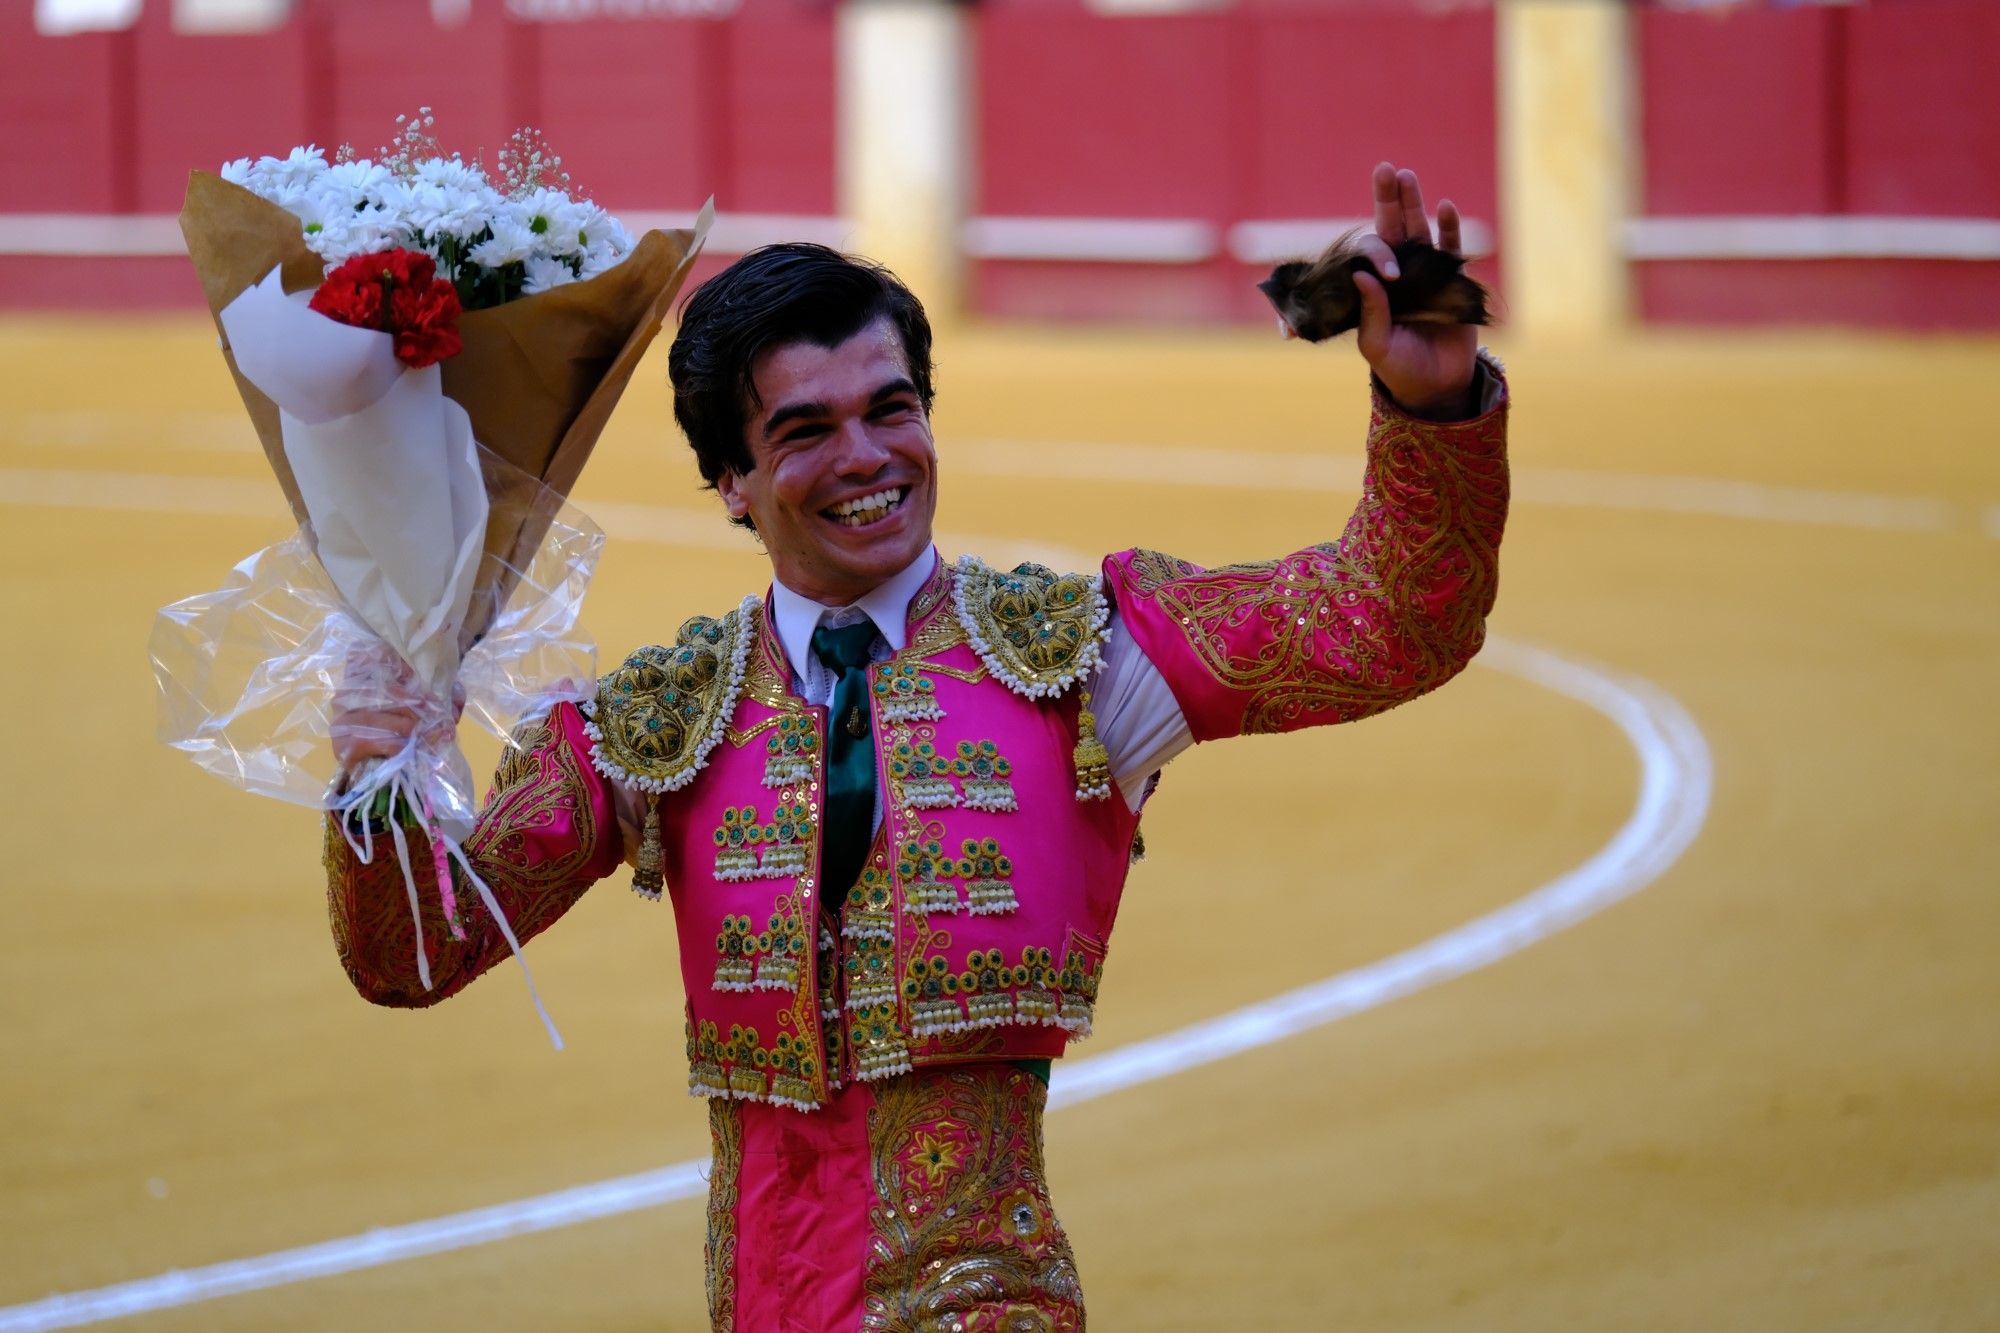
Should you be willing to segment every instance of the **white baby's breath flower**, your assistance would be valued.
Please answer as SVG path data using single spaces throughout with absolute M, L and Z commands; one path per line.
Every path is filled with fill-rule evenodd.
M 471 261 L 489 269 L 497 269 L 507 264 L 523 262 L 540 252 L 540 239 L 531 229 L 512 218 L 502 215 L 494 218 L 491 224 L 492 236 L 473 248 L 467 255 Z
M 578 279 L 568 264 L 562 260 L 533 254 L 524 261 L 526 273 L 522 290 L 524 295 L 532 295 L 574 282 Z

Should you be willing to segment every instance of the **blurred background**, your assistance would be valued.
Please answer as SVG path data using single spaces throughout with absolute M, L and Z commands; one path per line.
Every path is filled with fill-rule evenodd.
M 722 256 L 782 235 L 851 244 L 924 269 L 932 304 L 982 317 L 1204 324 L 1262 318 L 1250 281 L 1361 213 L 1353 183 L 1384 157 L 1413 164 L 1456 197 L 1519 332 L 1548 325 L 1819 324 L 1880 328 L 1993 328 L 2000 311 L 2000 107 L 1990 87 L 2000 8 L 1981 0 L 1762 3 L 1432 0 L 992 0 L 959 6 L 802 4 L 799 0 L 173 0 L 10 0 L 0 8 L 0 98 L 8 123 L 0 164 L 14 187 L 0 229 L 0 299 L 9 307 L 190 307 L 198 297 L 173 224 L 189 168 L 308 143 L 370 150 L 390 137 L 394 115 L 433 106 L 446 144 L 490 159 L 517 125 L 544 128 L 587 193 L 638 224 L 688 215 L 712 194 L 724 219 L 710 251 Z
M 1281 344 L 1253 280 L 1366 217 L 1370 168 L 1388 158 L 1461 207 L 1512 381 L 1515 494 L 1492 651 L 1450 690 L 1362 727 L 1208 748 L 1176 762 L 1147 817 L 1152 856 L 1129 886 L 1092 1059 L 1315 985 L 1371 996 L 1275 1041 L 1058 1109 L 1049 1120 L 1050 1174 L 1102 1329 L 2000 1329 L 2000 720 L 1989 695 L 2000 659 L 2000 5 L 1988 0 L 979 0 L 0 0 L 0 606 L 11 747 L 0 790 L 9 848 L 0 901 L 0 1327 L 701 1329 L 703 1111 L 687 1097 L 669 921 L 616 886 L 590 895 L 529 953 L 570 1049 L 551 1054 L 509 968 L 434 1013 L 375 1012 L 351 995 L 326 939 L 315 815 L 230 792 L 154 741 L 151 616 L 285 533 L 285 509 L 229 380 L 175 221 L 188 171 L 307 143 L 371 151 L 423 106 L 446 147 L 491 158 L 518 125 L 543 129 L 579 188 L 637 228 L 683 223 L 712 195 L 719 219 L 697 277 L 768 240 L 815 239 L 886 259 L 926 298 L 940 326 L 941 546 L 1090 567 L 1103 551 L 1144 544 L 1205 562 L 1267 557 L 1337 536 L 1359 482 L 1367 382 L 1350 344 Z M 702 491 L 670 417 L 663 342 L 642 367 L 575 496 L 612 538 L 586 614 L 607 659 L 765 585 L 769 565 Z M 1466 927 L 1527 906 L 1476 966 L 1437 963 Z

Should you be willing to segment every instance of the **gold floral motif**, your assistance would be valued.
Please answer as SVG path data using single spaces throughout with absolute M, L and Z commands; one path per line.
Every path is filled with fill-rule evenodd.
M 1074 931 L 1059 966 L 1049 947 L 1025 946 L 1011 964 L 999 948 L 970 951 L 956 968 L 945 954 L 920 952 L 911 956 L 901 985 L 913 1035 L 919 1038 L 1013 1024 L 1043 1024 L 1062 1027 L 1074 1037 L 1088 1036 L 1093 1021 L 1103 956 L 1102 949 L 1082 944 Z
M 725 807 L 721 822 L 711 835 L 716 851 L 713 873 L 717 881 L 732 882 L 756 879 L 790 879 L 806 875 L 816 829 L 810 808 L 804 800 L 787 801 L 781 797 L 769 821 L 762 821 L 755 805 Z
M 1056 696 L 1098 667 L 1110 611 L 1098 577 L 1078 574 L 1059 575 L 1044 566 L 1024 562 L 1005 574 L 968 555 L 957 562 L 955 596 L 964 633 L 988 669 L 1017 693 L 1029 697 Z
M 804 970 L 807 933 L 797 908 L 770 912 L 760 931 L 748 915 L 725 915 L 716 938 L 718 957 L 713 986 L 717 991 L 797 990 Z
M 968 912 L 975 915 L 1012 913 L 1018 906 L 1011 882 L 1013 865 L 996 838 L 964 839 L 953 855 L 939 840 L 943 826 L 933 823 L 898 849 L 895 878 L 902 885 L 906 911 L 927 916 Z
M 743 1133 L 740 1106 L 725 1098 L 711 1098 L 708 1103 L 713 1150 L 704 1252 L 705 1288 L 713 1333 L 733 1333 L 735 1308 L 736 1211 L 739 1203 L 743 1145 Z
M 1070 1247 L 1049 1203 L 1044 1177 L 1042 1123 L 1047 1091 L 1036 1077 L 1010 1064 L 992 1064 L 921 1072 L 881 1085 L 869 1113 L 870 1154 L 876 1192 L 868 1266 L 864 1280 L 862 1328 L 868 1333 L 933 1333 L 946 1329 L 1080 1333 L 1084 1319 L 1082 1295 Z
M 650 645 L 634 651 L 619 668 L 600 680 L 595 699 L 586 707 L 595 765 L 607 777 L 654 792 L 674 790 L 691 781 L 723 734 L 741 689 L 756 603 L 753 599 L 721 618 L 694 617 L 682 625 L 672 646 Z
M 764 728 L 775 727 L 777 731 L 766 741 L 766 766 L 763 780 L 764 786 L 781 788 L 810 782 L 818 776 L 819 739 L 813 718 L 802 712 L 781 714 L 768 718 L 744 735 L 744 743 Z M 732 731 L 731 738 L 733 743 L 738 733 Z

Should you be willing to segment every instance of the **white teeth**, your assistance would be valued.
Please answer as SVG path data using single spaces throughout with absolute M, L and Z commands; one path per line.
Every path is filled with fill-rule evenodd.
M 831 506 L 824 512 L 847 525 L 856 526 L 876 520 L 901 501 L 905 493 L 904 488 L 893 488 Z

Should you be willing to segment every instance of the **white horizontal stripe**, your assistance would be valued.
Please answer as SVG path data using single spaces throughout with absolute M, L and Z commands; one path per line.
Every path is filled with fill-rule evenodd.
M 1568 696 L 1612 718 L 1635 747 L 1642 771 L 1635 809 L 1608 844 L 1579 867 L 1515 903 L 1397 955 L 1218 1017 L 1098 1056 L 1064 1061 L 1053 1071 L 1050 1105 L 1072 1105 L 1269 1045 L 1499 961 L 1643 889 L 1669 867 L 1700 832 L 1710 800 L 1713 764 L 1700 729 L 1675 700 L 1649 684 L 1520 644 L 1491 640 L 1478 660 Z M 650 1207 L 701 1194 L 706 1160 L 698 1159 L 639 1174 L 243 1260 L 210 1265 L 0 1309 L 0 1333 L 38 1333 L 199 1302 L 478 1245 Z M 1077 564 L 1077 552 L 1062 552 L 1064 564 Z
M 0 254 L 52 256 L 185 256 L 186 248 L 175 216 L 162 214 L 133 215 L 34 213 L 0 214 Z
M 1643 217 L 1625 223 L 1625 253 L 1633 260 L 1707 259 L 1830 259 L 1834 258 L 2000 260 L 2000 219 L 1933 217 L 1854 216 L 1782 216 Z
M 717 212 L 704 249 L 721 254 L 742 254 L 768 244 L 792 241 L 808 241 L 842 250 L 851 243 L 854 228 L 849 220 L 839 216 Z M 621 221 L 636 234 L 649 229 L 670 230 L 692 228 L 695 215 L 692 211 L 614 211 Z
M 1339 236 L 1352 229 L 1372 226 L 1372 218 L 1339 218 L 1250 220 L 1236 223 L 1229 231 L 1228 248 L 1233 257 L 1246 264 L 1266 265 L 1316 254 Z M 1491 225 L 1477 218 L 1461 217 L 1461 251 L 1469 258 L 1486 257 L 1494 251 Z
M 993 260 L 1044 260 L 1128 263 L 1199 263 L 1218 254 L 1217 228 L 1200 220 L 1115 218 L 1003 216 L 983 216 L 968 220 L 961 229 L 961 244 L 967 258 Z
M 176 216 L 165 214 L 124 215 L 43 213 L 0 213 L 0 255 L 119 257 L 180 256 L 187 253 Z M 836 216 L 739 213 L 718 213 L 705 247 L 717 253 L 738 254 L 775 241 L 806 240 L 841 248 L 849 243 L 853 229 L 847 220 Z M 671 229 L 692 227 L 695 215 L 692 211 L 613 211 L 636 234 L 652 228 Z

